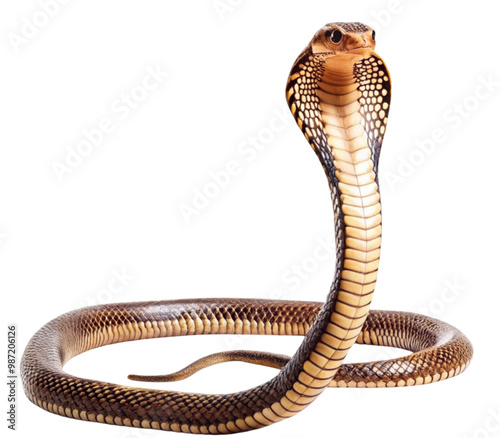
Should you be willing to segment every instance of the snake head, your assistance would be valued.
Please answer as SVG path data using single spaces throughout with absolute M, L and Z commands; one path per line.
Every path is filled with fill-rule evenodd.
M 346 127 L 339 131 L 339 127 L 344 126 L 344 121 L 336 118 L 349 117 L 360 122 L 364 131 L 354 138 L 364 137 L 371 154 L 374 169 L 377 170 L 382 141 L 385 132 L 390 101 L 390 80 L 389 73 L 383 61 L 375 52 L 375 31 L 363 23 L 343 23 L 337 22 L 325 25 L 313 37 L 309 44 L 296 60 L 290 72 L 286 93 L 288 103 L 297 123 L 318 156 L 330 180 L 334 180 L 335 166 L 331 148 L 334 136 L 341 144 L 347 135 L 344 131 L 352 126 L 352 120 L 345 121 Z M 329 125 L 328 131 L 324 123 Z
M 367 25 L 360 23 L 347 23 L 337 22 L 328 24 L 319 30 L 314 36 L 310 44 L 311 50 L 314 55 L 320 55 L 327 57 L 341 55 L 360 55 L 364 57 L 373 52 L 375 48 L 375 31 Z

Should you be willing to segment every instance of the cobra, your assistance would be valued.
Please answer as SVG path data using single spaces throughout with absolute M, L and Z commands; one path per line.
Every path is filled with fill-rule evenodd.
M 32 402 L 51 412 L 76 419 L 128 426 L 207 434 L 239 432 L 263 427 L 295 415 L 309 405 L 328 387 L 377 387 L 408 386 L 434 382 L 458 375 L 466 368 L 472 358 L 472 345 L 461 332 L 447 324 L 425 316 L 403 312 L 369 311 L 377 276 L 381 243 L 381 207 L 377 174 L 380 151 L 387 124 L 391 93 L 390 77 L 384 62 L 375 52 L 375 32 L 361 23 L 331 23 L 319 30 L 293 65 L 286 88 L 286 97 L 296 122 L 317 155 L 325 172 L 332 196 L 336 239 L 336 266 L 332 285 L 324 303 L 258 300 L 254 299 L 214 299 L 124 303 L 90 307 L 64 314 L 42 327 L 27 344 L 21 364 L 21 373 L 25 392 Z M 203 367 L 226 360 L 242 360 L 281 368 L 276 376 L 269 381 L 251 389 L 235 393 L 218 395 L 142 389 L 77 377 L 64 372 L 63 365 L 76 355 L 104 345 L 140 339 L 201 334 L 301 335 L 305 338 L 292 358 L 269 353 L 241 351 L 220 353 L 204 358 L 179 373 L 164 377 L 132 377 L 144 380 L 172 380 L 185 377 Z M 403 348 L 412 352 L 404 357 L 371 363 L 342 364 L 354 342 Z

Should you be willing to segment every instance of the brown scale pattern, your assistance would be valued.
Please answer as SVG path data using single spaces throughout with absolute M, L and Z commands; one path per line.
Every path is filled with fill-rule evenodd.
M 214 333 L 244 333 L 243 324 L 236 328 L 233 323 L 239 319 L 248 323 L 252 334 L 282 335 L 290 333 L 285 326 L 291 326 L 293 334 L 306 335 L 321 307 L 321 303 L 282 301 L 278 309 L 274 302 L 260 300 L 198 301 L 183 300 L 174 302 L 142 303 L 125 304 L 121 307 L 102 306 L 73 312 L 62 316 L 44 326 L 32 339 L 25 353 L 22 378 L 29 398 L 45 409 L 65 416 L 114 424 L 130 424 L 140 427 L 175 428 L 185 422 L 197 427 L 235 420 L 251 413 L 255 407 L 262 405 L 262 398 L 252 390 L 223 396 L 190 394 L 155 390 L 143 390 L 74 377 L 62 372 L 63 361 L 58 352 L 66 344 L 85 346 L 83 350 L 71 352 L 73 356 L 92 348 L 120 341 L 109 336 L 120 326 L 129 336 L 124 339 L 142 339 L 153 337 L 183 335 L 198 321 L 206 320 L 203 330 L 193 330 L 191 334 Z M 467 339 L 457 330 L 446 324 L 428 317 L 409 313 L 372 311 L 369 316 L 358 339 L 358 343 L 395 346 L 418 352 L 403 358 L 364 364 L 343 364 L 330 386 L 348 387 L 412 385 L 440 380 L 462 372 L 470 359 L 472 348 Z M 169 322 L 178 322 L 184 330 L 162 329 L 153 330 L 155 323 L 167 327 Z M 229 330 L 220 331 L 222 319 Z
M 374 55 L 354 65 L 354 75 L 359 81 L 359 89 L 362 95 L 360 99 L 361 107 L 360 111 L 363 117 L 361 124 L 364 128 L 367 134 L 370 150 L 375 158 L 374 162 L 378 167 L 378 160 L 382 142 L 388 120 L 388 116 L 391 96 L 390 77 L 385 65 L 381 59 Z
M 375 280 L 379 257 L 368 248 L 378 244 L 379 229 L 372 222 L 363 190 L 373 190 L 369 202 L 378 195 L 378 186 L 372 180 L 367 187 L 359 182 L 367 176 L 375 177 L 390 103 L 390 78 L 384 63 L 369 47 L 374 47 L 372 30 L 361 23 L 333 23 L 320 30 L 294 64 L 287 85 L 287 99 L 298 125 L 317 154 L 328 179 L 332 195 L 337 247 L 336 273 L 325 304 L 304 302 L 218 299 L 116 304 L 83 309 L 63 315 L 42 327 L 28 343 L 21 364 L 21 374 L 25 391 L 29 399 L 48 411 L 73 418 L 111 424 L 205 434 L 238 432 L 261 427 L 294 415 L 314 400 L 326 386 L 397 386 L 423 384 L 453 376 L 463 371 L 472 357 L 472 348 L 466 337 L 449 325 L 426 317 L 398 312 L 371 312 L 363 325 Z M 230 334 L 303 335 L 305 340 L 276 377 L 258 387 L 231 394 L 216 395 L 140 389 L 71 376 L 63 371 L 64 364 L 73 357 L 93 348 L 125 341 L 172 336 Z M 363 364 L 340 364 L 355 338 L 360 343 L 403 347 L 414 352 L 403 358 Z M 358 105 L 361 121 L 353 127 L 346 125 L 344 102 L 353 92 L 360 97 L 351 103 Z M 329 129 L 340 130 L 339 138 L 327 133 L 322 117 L 329 106 L 336 114 Z M 360 149 L 364 154 L 369 149 L 369 158 L 361 161 L 354 157 Z M 360 62 L 348 61 L 358 55 L 360 49 L 367 53 Z M 334 161 L 343 165 L 342 176 L 337 177 Z M 337 90 L 354 86 L 353 90 L 346 93 Z M 333 59 L 337 52 L 348 56 Z M 341 195 L 350 199 L 351 204 L 343 202 Z M 330 91 L 318 90 L 320 83 Z
M 461 332 L 445 323 L 432 318 L 412 313 L 381 311 L 371 311 L 357 343 L 363 344 L 396 347 L 415 352 L 405 357 L 361 364 L 345 364 L 336 376 L 331 386 L 348 387 L 373 387 L 410 386 L 438 381 L 458 374 L 464 371 L 472 356 L 472 345 Z
M 72 377 L 62 372 L 63 361 L 59 354 L 60 349 L 72 352 L 64 361 L 87 350 L 122 340 L 143 339 L 162 335 L 162 329 L 153 330 L 160 320 L 163 324 L 174 321 L 173 328 L 163 330 L 163 334 L 178 335 L 213 333 L 245 333 L 244 325 L 237 322 L 247 322 L 251 334 L 287 334 L 286 325 L 292 325 L 295 333 L 305 333 L 312 323 L 312 318 L 303 319 L 305 304 L 297 304 L 291 307 L 289 312 L 271 302 L 264 306 L 251 305 L 244 302 L 225 303 L 221 306 L 216 303 L 200 301 L 194 302 L 147 303 L 144 307 L 134 304 L 126 304 L 121 307 L 98 307 L 88 310 L 74 312 L 56 319 L 43 328 L 34 336 L 26 350 L 23 365 L 23 378 L 28 396 L 34 401 L 46 409 L 54 411 L 53 406 L 72 406 L 71 412 L 57 410 L 61 415 L 74 416 L 73 409 L 78 411 L 78 417 L 100 421 L 109 416 L 125 419 L 153 422 L 162 420 L 164 427 L 171 422 L 188 423 L 198 426 L 221 422 L 233 421 L 253 413 L 256 407 L 266 404 L 265 400 L 272 392 L 272 388 L 265 392 L 249 391 L 221 396 L 177 393 L 165 391 L 146 391 Z M 122 338 L 113 336 L 120 330 L 125 334 Z M 224 321 L 225 330 L 221 330 L 220 321 Z M 80 350 L 69 348 L 78 345 Z M 62 344 L 56 340 L 64 337 Z

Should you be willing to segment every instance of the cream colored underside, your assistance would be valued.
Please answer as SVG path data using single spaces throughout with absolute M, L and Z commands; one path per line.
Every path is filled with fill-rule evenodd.
M 339 294 L 336 309 L 320 341 L 303 367 L 303 371 L 294 385 L 280 401 L 257 415 L 259 423 L 268 424 L 293 415 L 307 406 L 317 396 L 322 392 L 326 382 L 333 377 L 345 358 L 348 350 L 355 342 L 368 311 L 375 285 L 380 252 L 381 232 L 381 209 L 377 184 L 366 136 L 362 124 L 359 99 L 361 95 L 352 73 L 343 77 L 339 75 L 332 77 L 324 76 L 317 93 L 320 99 L 321 116 L 332 152 L 338 180 L 345 225 L 346 249 Z

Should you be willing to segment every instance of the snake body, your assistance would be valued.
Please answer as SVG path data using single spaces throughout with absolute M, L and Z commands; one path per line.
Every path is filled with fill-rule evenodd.
M 263 427 L 294 415 L 309 405 L 329 386 L 368 387 L 417 385 L 441 380 L 461 373 L 472 359 L 472 345 L 461 332 L 445 323 L 419 315 L 401 312 L 369 311 L 376 280 L 381 246 L 381 208 L 377 173 L 380 150 L 386 127 L 391 93 L 389 73 L 383 61 L 374 51 L 374 31 L 361 23 L 331 23 L 320 29 L 292 67 L 286 89 L 286 97 L 294 118 L 321 162 L 331 190 L 336 234 L 336 272 L 325 303 L 234 299 L 188 300 L 128 303 L 89 307 L 62 315 L 42 327 L 30 340 L 23 355 L 21 371 L 25 392 L 30 400 L 44 409 L 71 418 L 120 425 L 209 434 L 237 432 Z M 246 391 L 219 395 L 141 389 L 72 376 L 63 371 L 64 364 L 74 356 L 97 347 L 124 341 L 171 336 L 230 333 L 241 334 L 301 335 L 305 338 L 292 358 L 280 358 L 272 354 L 244 352 L 221 356 L 223 360 L 246 360 L 281 367 L 279 373 L 268 382 Z M 342 364 L 354 342 L 366 344 L 397 346 L 414 352 L 402 358 L 362 364 Z

